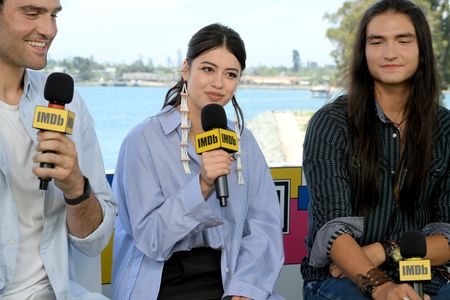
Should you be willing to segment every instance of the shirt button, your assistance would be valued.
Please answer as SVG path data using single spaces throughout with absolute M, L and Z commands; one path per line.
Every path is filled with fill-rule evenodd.
M 226 271 L 228 274 L 229 270 L 227 266 L 225 269 L 225 273 Z
M 397 137 L 397 133 L 393 133 L 392 137 L 395 138 Z
M 14 244 L 15 246 L 16 241 L 15 240 L 11 240 L 10 239 L 9 244 L 13 246 Z
M 394 175 L 395 173 L 395 171 L 393 170 L 391 170 L 391 174 Z

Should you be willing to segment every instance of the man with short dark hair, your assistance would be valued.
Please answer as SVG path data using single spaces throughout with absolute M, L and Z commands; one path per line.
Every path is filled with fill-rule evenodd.
M 43 93 L 47 75 L 34 71 L 44 68 L 47 62 L 47 52 L 57 32 L 56 17 L 61 8 L 60 0 L 3 0 L 0 4 L 0 229 L 0 299 L 82 299 L 89 292 L 75 282 L 70 246 L 74 246 L 88 256 L 98 256 L 108 242 L 113 229 L 116 212 L 116 204 L 106 180 L 100 149 L 93 127 L 93 121 L 83 101 L 77 93 L 67 108 L 76 114 L 73 134 L 69 137 L 61 133 L 49 131 L 39 131 L 31 127 L 36 105 L 47 106 Z M 39 178 L 51 178 L 47 191 L 39 190 Z M 53 164 L 55 168 L 44 168 L 39 165 L 43 162 Z M 92 295 L 89 299 L 104 298 L 101 294 Z

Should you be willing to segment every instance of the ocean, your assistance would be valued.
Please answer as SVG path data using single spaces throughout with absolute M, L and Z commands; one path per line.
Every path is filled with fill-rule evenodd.
M 136 125 L 145 119 L 158 113 L 162 107 L 167 87 L 126 87 L 92 86 L 77 86 L 76 88 L 84 99 L 95 121 L 95 126 L 102 150 L 106 170 L 114 170 L 120 146 L 127 133 Z M 237 101 L 243 111 L 245 120 L 249 120 L 266 111 L 284 111 L 288 110 L 303 111 L 315 111 L 330 100 L 324 97 L 314 97 L 309 90 L 264 88 L 239 88 L 236 94 Z M 233 119 L 233 112 L 232 105 L 230 104 L 225 108 L 228 118 Z M 445 95 L 444 105 L 450 108 L 450 94 Z

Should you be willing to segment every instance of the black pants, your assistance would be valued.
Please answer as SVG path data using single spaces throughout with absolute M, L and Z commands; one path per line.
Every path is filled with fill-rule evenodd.
M 172 257 L 164 263 L 160 291 L 157 300 L 220 300 L 224 292 L 222 284 L 220 263 L 221 259 L 221 251 L 208 248 L 196 248 L 189 251 L 182 251 L 173 253 Z

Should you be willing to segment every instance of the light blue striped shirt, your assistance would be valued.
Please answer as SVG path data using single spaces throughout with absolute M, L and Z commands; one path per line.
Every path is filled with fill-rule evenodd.
M 191 175 L 185 174 L 180 158 L 180 115 L 178 111 L 167 106 L 157 115 L 142 122 L 129 133 L 122 145 L 113 183 L 113 188 L 119 201 L 119 216 L 116 223 L 113 260 L 113 277 L 112 281 L 113 299 L 157 299 L 164 262 L 175 252 L 205 246 L 222 250 L 221 265 L 224 296 L 239 295 L 255 299 L 283 299 L 272 292 L 284 260 L 280 206 L 271 175 L 262 153 L 249 130 L 244 130 L 241 140 L 242 162 L 246 185 L 238 185 L 238 180 L 235 161 L 228 176 L 229 192 L 228 207 L 221 208 L 214 191 L 206 202 L 202 195 L 199 182 L 200 160 L 192 144 L 187 147 L 190 160 Z
M 54 180 L 50 181 L 44 200 L 44 224 L 40 252 L 45 269 L 57 299 L 82 299 L 88 295 L 75 296 L 74 292 L 79 286 L 75 283 L 70 284 L 77 281 L 74 263 L 71 258 L 72 254 L 70 245 L 74 246 L 88 256 L 98 256 L 109 241 L 113 229 L 116 212 L 116 204 L 106 178 L 102 157 L 98 141 L 94 131 L 93 120 L 80 96 L 76 92 L 73 101 L 65 107 L 76 114 L 73 133 L 70 137 L 76 144 L 80 169 L 89 180 L 93 192 L 99 201 L 103 211 L 103 221 L 97 229 L 87 237 L 80 239 L 68 233 L 66 222 L 66 206 L 62 192 L 54 184 Z M 0 300 L 3 289 L 13 280 L 18 253 L 19 227 L 16 205 L 12 195 L 9 177 L 9 173 L 15 171 L 10 169 L 3 143 L 8 143 L 0 135 Z M 46 77 L 44 73 L 27 70 L 24 82 L 24 92 L 20 100 L 19 109 L 20 118 L 24 126 L 35 145 L 37 144 L 37 129 L 32 128 L 35 105 L 47 106 L 49 102 L 44 99 L 43 94 Z

